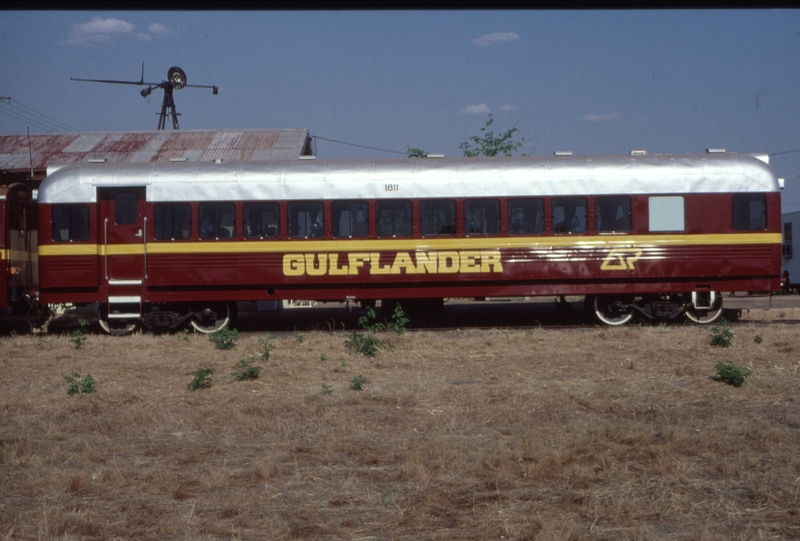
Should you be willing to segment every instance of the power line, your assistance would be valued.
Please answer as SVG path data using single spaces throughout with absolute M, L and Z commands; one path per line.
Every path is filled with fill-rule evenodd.
M 319 136 L 312 136 L 313 139 L 318 139 L 334 143 L 346 145 L 361 148 L 383 152 L 398 154 L 405 156 L 407 155 L 407 153 L 398 151 L 384 149 L 362 145 L 335 140 Z
M 69 131 L 81 131 L 50 116 L 44 114 L 9 97 L 1 97 L 0 102 L 5 106 L 0 108 L 0 112 L 18 120 L 31 124 L 46 131 L 54 131 L 58 132 Z
M 782 152 L 768 153 L 769 156 L 774 156 L 778 155 L 785 154 L 800 152 L 800 148 L 795 150 L 784 151 Z

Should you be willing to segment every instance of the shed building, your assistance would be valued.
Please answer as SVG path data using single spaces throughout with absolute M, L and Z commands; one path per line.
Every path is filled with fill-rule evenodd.
M 108 163 L 137 163 L 179 161 L 199 162 L 219 160 L 228 161 L 261 160 L 295 160 L 302 156 L 312 156 L 311 139 L 307 129 L 277 129 L 273 130 L 201 130 L 114 132 L 83 132 L 30 135 L 22 134 L 0 134 L 0 186 L 22 181 L 36 189 L 46 175 L 47 166 L 68 165 L 94 160 L 102 160 Z

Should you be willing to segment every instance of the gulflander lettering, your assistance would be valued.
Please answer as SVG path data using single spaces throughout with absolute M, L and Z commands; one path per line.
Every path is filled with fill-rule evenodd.
M 395 254 L 384 254 L 383 258 L 379 252 L 349 253 L 321 253 L 289 254 L 283 255 L 283 272 L 285 276 L 339 276 L 358 275 L 361 269 L 366 269 L 370 275 L 427 274 L 480 273 L 503 273 L 500 250 L 465 250 L 459 251 L 414 252 L 399 252 Z

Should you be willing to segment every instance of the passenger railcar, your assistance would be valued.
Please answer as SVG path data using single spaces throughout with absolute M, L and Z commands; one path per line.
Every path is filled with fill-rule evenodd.
M 780 185 L 765 156 L 729 153 L 700 154 L 377 160 L 372 161 L 318 160 L 225 163 L 85 164 L 59 168 L 39 188 L 39 261 L 42 303 L 99 303 L 101 324 L 110 332 L 125 332 L 140 323 L 149 328 L 174 327 L 187 320 L 200 331 L 213 332 L 234 318 L 237 301 L 296 299 L 361 302 L 467 297 L 581 295 L 604 324 L 623 324 L 637 314 L 650 318 L 673 318 L 685 314 L 696 322 L 712 321 L 721 313 L 722 291 L 779 291 L 781 270 Z
M 36 208 L 31 188 L 21 183 L 16 183 L 6 186 L 0 186 L 0 270 L 2 268 L 0 290 L 0 313 L 10 314 L 13 310 L 24 314 L 36 298 L 38 283 L 38 249 Z

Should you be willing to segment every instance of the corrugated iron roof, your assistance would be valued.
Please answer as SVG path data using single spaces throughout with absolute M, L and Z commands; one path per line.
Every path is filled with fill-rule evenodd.
M 0 170 L 8 171 L 30 169 L 43 169 L 50 165 L 65 165 L 78 163 L 93 159 L 104 159 L 109 163 L 167 162 L 172 158 L 186 158 L 190 161 L 210 161 L 217 159 L 228 161 L 283 159 L 295 159 L 310 152 L 310 137 L 307 129 L 281 129 L 277 130 L 194 130 L 131 132 L 89 132 L 31 135 L 30 140 L 26 134 L 0 135 Z

